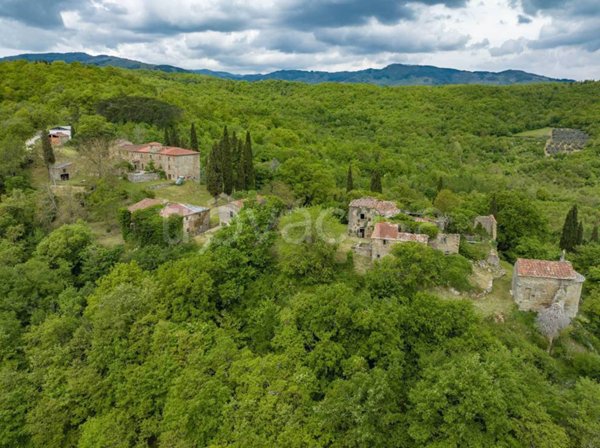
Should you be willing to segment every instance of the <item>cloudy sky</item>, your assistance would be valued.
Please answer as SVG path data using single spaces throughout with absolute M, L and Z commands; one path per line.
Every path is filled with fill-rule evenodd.
M 501 70 L 514 68 L 551 76 L 578 79 L 600 79 L 600 0 L 230 0 L 0 0 L 0 56 L 26 52 L 83 51 L 93 54 L 107 54 L 154 63 L 166 63 L 188 68 L 204 68 L 242 73 L 266 72 L 278 69 L 353 70 L 371 67 L 382 67 L 391 63 L 426 64 L 472 70 Z

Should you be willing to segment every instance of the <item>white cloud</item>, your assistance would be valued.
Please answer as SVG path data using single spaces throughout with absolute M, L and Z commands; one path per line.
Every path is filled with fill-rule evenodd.
M 325 70 L 350 70 L 384 66 L 393 62 L 427 64 L 466 69 L 519 69 L 547 75 L 580 79 L 598 77 L 600 13 L 597 0 L 567 0 L 562 11 L 557 10 L 554 0 L 452 0 L 399 0 L 310 0 L 299 10 L 299 0 L 157 0 L 51 0 L 55 26 L 47 29 L 28 19 L 27 8 L 12 7 L 4 11 L 0 0 L 0 24 L 4 32 L 0 37 L 0 55 L 31 51 L 81 51 L 110 54 L 151 63 L 164 63 L 190 68 L 205 68 L 243 73 L 268 71 L 285 68 Z M 319 16 L 336 11 L 335 17 Z

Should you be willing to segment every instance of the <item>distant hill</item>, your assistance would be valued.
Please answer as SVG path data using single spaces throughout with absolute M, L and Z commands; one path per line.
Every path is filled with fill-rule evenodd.
M 474 71 L 475 72 L 429 66 L 393 64 L 381 69 L 368 69 L 356 71 L 330 72 L 321 71 L 283 70 L 265 74 L 258 74 L 240 75 L 203 69 L 189 70 L 169 65 L 154 65 L 128 59 L 105 55 L 92 56 L 86 53 L 42 53 L 40 54 L 25 54 L 1 58 L 0 61 L 15 60 L 40 61 L 63 61 L 69 63 L 76 62 L 98 66 L 111 66 L 129 69 L 157 70 L 172 73 L 195 73 L 227 79 L 251 81 L 272 80 L 280 80 L 310 83 L 336 82 L 345 83 L 363 83 L 392 86 L 397 85 L 437 85 L 460 84 L 480 84 L 503 85 L 554 82 L 573 82 L 567 79 L 557 79 L 516 70 L 508 70 L 500 72 Z

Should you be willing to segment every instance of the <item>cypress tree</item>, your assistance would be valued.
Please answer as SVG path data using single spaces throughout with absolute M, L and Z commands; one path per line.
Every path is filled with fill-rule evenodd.
M 191 124 L 190 133 L 190 149 L 197 151 L 199 150 L 199 148 L 198 141 L 194 122 Z
M 242 191 L 247 189 L 246 182 L 245 168 L 244 157 L 244 143 L 241 139 L 237 139 L 237 146 L 235 150 L 237 160 L 236 167 L 236 190 Z
M 230 140 L 228 133 L 227 127 L 225 125 L 222 139 L 220 143 L 220 148 L 222 168 L 223 184 L 223 192 L 228 195 L 232 195 L 234 184 L 232 161 L 232 153 L 230 144 Z
M 559 244 L 560 248 L 568 251 L 572 251 L 578 243 L 578 235 L 579 227 L 578 212 L 577 207 L 575 204 L 569 211 L 565 219 Z
M 371 178 L 371 182 L 370 189 L 373 193 L 374 192 L 382 193 L 382 189 L 381 174 L 378 168 L 373 171 Z
M 246 139 L 244 147 L 244 155 L 243 159 L 244 163 L 244 172 L 246 188 L 248 190 L 255 190 L 255 174 L 253 164 L 253 156 L 251 138 L 250 133 L 248 130 L 246 134 Z
M 489 208 L 490 214 L 496 216 L 499 210 L 498 211 L 498 206 L 496 196 L 497 195 L 493 194 L 490 202 L 490 206 Z
M 584 230 L 583 223 L 581 220 L 578 225 L 577 232 L 577 240 L 576 245 L 582 245 L 584 241 Z
M 437 192 L 439 193 L 443 188 L 444 190 L 444 182 L 443 177 L 440 176 L 438 179 L 437 188 Z
M 354 189 L 353 184 L 353 176 L 351 163 L 348 168 L 347 179 L 346 191 L 349 192 L 353 190 Z
M 216 199 L 219 194 L 223 192 L 222 174 L 220 168 L 220 155 L 219 146 L 215 142 L 208 156 L 206 169 L 207 189 L 210 194 Z
M 50 140 L 48 131 L 44 130 L 41 135 L 42 151 L 42 155 L 45 165 L 49 171 L 50 166 L 55 163 L 55 157 L 51 142 Z
M 597 224 L 595 225 L 594 225 L 591 236 L 590 241 L 594 243 L 598 243 L 599 241 L 599 229 Z
M 171 143 L 171 138 L 168 127 L 165 127 L 164 131 L 163 144 L 166 146 L 172 146 Z
M 181 141 L 179 137 L 178 129 L 174 126 L 172 126 L 170 132 L 169 131 L 170 139 L 170 145 L 168 146 L 180 147 L 181 145 Z

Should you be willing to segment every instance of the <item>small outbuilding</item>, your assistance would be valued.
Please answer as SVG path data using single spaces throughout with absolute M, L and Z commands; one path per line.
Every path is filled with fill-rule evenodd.
M 585 278 L 575 271 L 571 263 L 567 261 L 552 261 L 529 259 L 518 259 L 514 267 L 512 289 L 513 298 L 520 310 L 537 312 L 555 303 L 562 303 L 566 313 L 571 319 L 577 315 L 582 288 Z
M 49 167 L 50 178 L 51 178 L 53 182 L 57 182 L 66 181 L 70 180 L 72 173 L 72 162 L 62 162 L 60 163 L 56 163 Z
M 439 233 L 434 239 L 430 239 L 428 244 L 431 247 L 442 252 L 446 255 L 455 254 L 459 254 L 460 242 L 461 237 L 460 234 L 453 234 Z

